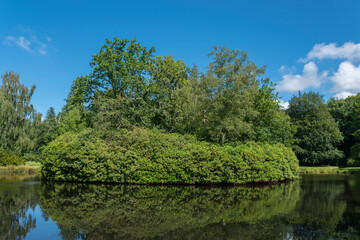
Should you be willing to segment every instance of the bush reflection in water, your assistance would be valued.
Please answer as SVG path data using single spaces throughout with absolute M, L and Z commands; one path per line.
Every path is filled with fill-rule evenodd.
M 360 178 L 347 176 L 305 176 L 302 180 L 276 185 L 259 187 L 181 186 L 154 186 L 120 185 L 58 183 L 44 182 L 22 188 L 0 186 L 0 199 L 3 214 L 0 215 L 1 235 L 4 239 L 24 238 L 31 229 L 36 227 L 36 220 L 26 213 L 28 209 L 39 204 L 43 212 L 43 217 L 56 222 L 63 239 L 330 239 L 357 239 L 359 234 L 360 197 L 359 192 Z M 15 228 L 19 221 L 24 228 Z M 13 234 L 4 237 L 4 233 Z M 11 210 L 5 208 L 11 206 Z

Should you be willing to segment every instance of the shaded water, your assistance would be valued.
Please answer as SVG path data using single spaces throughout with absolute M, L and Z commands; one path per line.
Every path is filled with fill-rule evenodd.
M 359 239 L 360 229 L 360 176 L 322 175 L 308 175 L 298 181 L 271 186 L 254 187 L 164 186 L 142 186 L 56 183 L 40 182 L 31 178 L 0 178 L 0 239 L 273 239 Z

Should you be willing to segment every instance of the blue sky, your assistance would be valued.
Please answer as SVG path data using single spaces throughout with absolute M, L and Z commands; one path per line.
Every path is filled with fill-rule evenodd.
M 266 76 L 270 77 L 273 82 L 278 83 L 278 90 L 285 103 L 299 90 L 305 91 L 312 90 L 325 94 L 326 99 L 332 96 L 343 97 L 360 92 L 360 1 L 307 0 L 241 1 L 184 0 L 96 1 L 64 0 L 60 1 L 46 0 L 19 1 L 3 0 L 0 4 L 0 74 L 12 70 L 20 75 L 20 81 L 28 86 L 36 84 L 37 88 L 32 101 L 36 109 L 44 114 L 51 105 L 60 112 L 72 82 L 77 76 L 90 74 L 91 55 L 96 53 L 105 42 L 106 38 L 135 38 L 143 45 L 156 47 L 156 55 L 172 55 L 191 66 L 195 62 L 202 70 L 209 62 L 207 55 L 213 45 L 224 45 L 227 47 L 247 51 L 251 59 L 259 66 L 267 65 Z

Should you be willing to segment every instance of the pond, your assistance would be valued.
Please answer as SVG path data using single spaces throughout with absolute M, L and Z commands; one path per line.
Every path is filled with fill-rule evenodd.
M 277 185 L 237 187 L 227 186 L 150 186 L 58 183 L 42 182 L 33 178 L 20 177 L 16 178 L 0 177 L 0 239 L 272 239 L 359 239 L 360 229 L 360 176 L 342 175 L 307 175 L 296 181 Z

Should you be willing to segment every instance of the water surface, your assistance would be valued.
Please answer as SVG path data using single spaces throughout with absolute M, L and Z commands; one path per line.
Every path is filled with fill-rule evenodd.
M 0 239 L 199 239 L 359 239 L 360 229 L 360 176 L 332 175 L 307 175 L 298 181 L 269 186 L 234 187 L 226 186 L 147 186 L 61 183 L 42 182 L 33 178 L 23 178 L 0 177 Z

